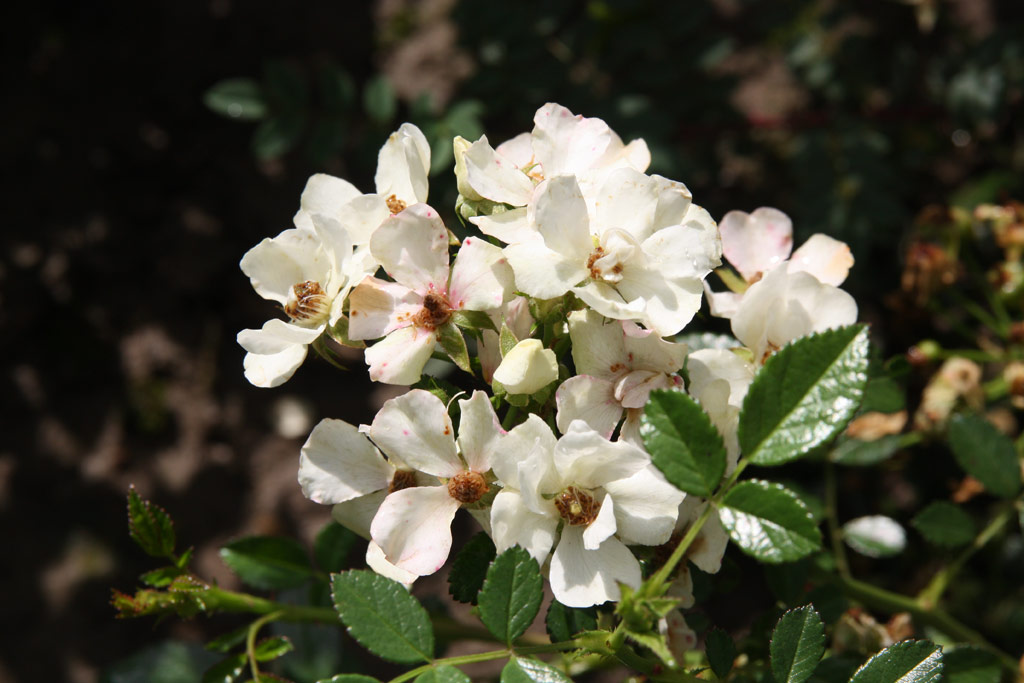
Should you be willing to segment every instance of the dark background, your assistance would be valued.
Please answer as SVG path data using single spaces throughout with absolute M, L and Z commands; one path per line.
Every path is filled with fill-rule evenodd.
M 774 205 L 793 215 L 799 239 L 822 230 L 851 243 L 858 262 L 849 285 L 887 352 L 902 352 L 915 334 L 883 301 L 899 285 L 900 251 L 918 213 L 930 204 L 965 205 L 1022 197 L 1024 55 L 1024 4 L 991 0 L 892 2 L 769 1 L 480 3 L 449 0 L 356 2 L 172 1 L 24 4 L 5 12 L 3 145 L 5 216 L 0 259 L 0 351 L 2 358 L 0 472 L 1 601 L 0 680 L 95 682 L 104 668 L 155 641 L 217 632 L 205 622 L 117 622 L 108 603 L 112 586 L 128 592 L 151 563 L 127 538 L 123 496 L 131 483 L 173 514 L 182 542 L 195 545 L 197 573 L 236 586 L 217 554 L 217 545 L 241 534 L 283 534 L 309 541 L 329 512 L 305 500 L 294 481 L 303 428 L 326 416 L 368 422 L 389 391 L 369 384 L 355 355 L 352 372 L 341 373 L 313 358 L 284 387 L 265 391 L 246 384 L 234 335 L 275 315 L 274 306 L 255 295 L 236 264 L 246 249 L 288 227 L 307 176 L 325 170 L 371 191 L 376 149 L 403 119 L 417 121 L 442 157 L 453 132 L 476 138 L 482 125 L 494 143 L 532 127 L 532 111 L 548 100 L 605 120 L 626 139 L 643 136 L 653 151 L 652 170 L 683 181 L 716 219 L 729 210 Z M 204 93 L 225 78 L 255 79 L 271 104 L 263 122 L 233 121 L 204 106 Z M 432 178 L 431 202 L 450 217 L 454 193 L 449 164 Z M 301 416 L 294 432 L 280 415 Z

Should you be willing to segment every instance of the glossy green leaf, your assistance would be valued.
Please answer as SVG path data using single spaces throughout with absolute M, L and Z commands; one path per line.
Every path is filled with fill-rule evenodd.
M 847 683 L 852 675 L 861 664 L 861 658 L 846 654 L 827 657 L 820 662 L 807 683 Z
M 226 654 L 238 646 L 245 642 L 248 631 L 248 625 L 244 625 L 234 630 L 222 635 L 207 643 L 204 647 L 210 651 Z
M 239 653 L 228 657 L 215 664 L 205 671 L 202 678 L 202 683 L 233 683 L 248 670 L 248 656 L 244 653 Z
M 314 556 L 319 567 L 324 571 L 330 573 L 341 571 L 346 565 L 348 557 L 358 538 L 352 531 L 333 521 L 323 527 L 316 537 L 314 544 Z
M 468 373 L 472 374 L 472 368 L 465 339 L 462 333 L 455 324 L 448 323 L 438 328 L 438 342 L 445 352 L 460 369 Z
M 729 535 L 742 551 L 763 562 L 779 563 L 797 560 L 819 549 L 821 545 L 821 535 L 806 507 L 795 494 L 779 485 L 758 480 L 740 482 L 726 494 L 722 501 L 719 512 L 720 518 Z
M 652 391 L 644 412 L 640 432 L 653 463 L 664 475 L 668 481 L 684 492 L 703 497 L 711 497 L 726 468 L 726 453 L 721 435 L 699 404 L 683 392 L 667 390 Z
M 550 604 L 545 620 L 546 629 L 552 642 L 561 642 L 569 640 L 580 632 L 597 629 L 597 617 L 595 608 L 576 608 L 568 607 L 553 599 Z
M 862 404 L 860 408 L 862 412 L 872 412 L 893 413 L 903 410 L 906 406 L 905 391 L 896 380 L 887 376 L 872 377 L 867 383 L 865 387 Z
M 858 409 L 867 378 L 869 341 L 866 327 L 856 325 L 827 331 L 796 340 L 773 355 L 754 379 L 744 401 L 738 431 L 741 449 L 752 462 L 763 465 L 777 465 L 799 458 L 835 436 Z
M 176 542 L 173 522 L 163 509 L 147 500 L 141 499 L 133 485 L 129 490 L 127 500 L 130 537 L 148 554 L 155 557 L 172 557 Z
M 732 638 L 723 629 L 715 628 L 706 635 L 705 645 L 707 657 L 712 670 L 718 678 L 725 679 L 731 670 L 736 656 L 736 649 Z
M 433 656 L 434 637 L 428 613 L 399 583 L 368 570 L 351 570 L 332 575 L 333 598 L 335 606 L 350 635 L 363 646 L 378 656 L 397 663 L 412 664 L 431 660 Z
M 499 343 L 501 354 L 503 357 L 508 354 L 511 349 L 515 347 L 519 340 L 507 325 L 503 323 L 499 332 Z
M 365 110 L 370 119 L 378 124 L 386 124 L 393 120 L 397 109 L 397 102 L 393 88 L 387 78 L 383 75 L 377 75 L 367 82 L 363 91 L 363 102 Z
M 923 510 L 913 519 L 912 524 L 925 538 L 929 542 L 935 545 L 952 548 L 967 544 L 973 539 L 976 533 L 975 523 L 969 515 L 955 504 L 945 501 L 935 501 Z
M 873 441 L 864 441 L 847 437 L 840 438 L 829 456 L 832 461 L 847 466 L 871 466 L 886 460 L 907 446 L 917 441 L 916 435 L 910 434 L 890 434 Z
M 1015 496 L 1021 487 L 1021 474 L 1020 463 L 1013 442 L 985 419 L 974 415 L 955 415 L 949 424 L 949 442 L 955 458 L 963 470 L 981 482 L 991 494 L 1008 499 Z
M 299 543 L 289 538 L 256 536 L 239 539 L 221 548 L 220 554 L 224 562 L 246 583 L 254 587 L 264 589 L 281 589 L 300 585 L 310 577 L 312 570 L 306 551 Z
M 944 650 L 942 656 L 944 683 L 998 683 L 1002 680 L 1000 662 L 995 655 L 975 647 L 967 646 L 958 646 L 953 649 Z
M 450 593 L 455 600 L 476 605 L 479 592 L 483 585 L 491 561 L 495 558 L 496 552 L 492 539 L 485 532 L 480 532 L 471 538 L 454 558 L 448 578 Z
M 254 80 L 246 78 L 233 78 L 220 81 L 208 89 L 203 96 L 203 102 L 208 108 L 216 113 L 226 117 L 241 120 L 258 120 L 264 118 L 267 113 L 267 106 L 262 86 Z
M 255 645 L 254 654 L 257 661 L 262 662 L 274 660 L 293 650 L 294 646 L 288 638 L 283 636 L 273 636 L 260 641 Z
M 941 677 L 943 666 L 941 649 L 931 641 L 903 641 L 889 647 L 876 654 L 855 672 L 849 683 L 937 683 Z
M 859 553 L 869 557 L 886 557 L 898 554 L 904 550 L 906 545 L 906 533 L 902 526 L 894 520 L 888 517 L 880 515 L 859 517 L 842 525 L 843 540 L 853 549 Z
M 825 635 L 824 626 L 819 616 L 812 606 L 808 605 L 786 612 L 778 622 L 773 632 L 770 647 L 772 673 L 776 683 L 802 683 L 812 674 L 824 652 Z
M 322 679 L 316 682 L 318 683 L 380 683 L 379 679 L 374 678 L 370 676 L 359 674 L 347 673 L 349 674 L 340 674 L 326 679 Z
M 486 627 L 501 641 L 509 644 L 525 632 L 538 613 L 543 596 L 543 583 L 538 564 L 525 549 L 516 546 L 499 554 L 488 568 L 485 580 L 478 599 L 479 616 Z
M 500 678 L 500 683 L 572 683 L 570 678 L 560 671 L 545 663 L 535 659 L 523 658 L 511 658 L 503 669 Z
M 421 674 L 415 679 L 416 683 L 471 683 L 471 679 L 459 669 L 449 665 L 442 665 L 433 668 Z

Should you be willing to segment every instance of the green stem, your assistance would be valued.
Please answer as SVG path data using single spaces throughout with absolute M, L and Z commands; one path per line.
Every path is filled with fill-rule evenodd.
M 312 345 L 314 349 L 320 357 L 336 368 L 347 372 L 349 369 L 339 361 L 333 351 L 327 346 L 323 334 L 314 341 Z
M 580 647 L 576 640 L 554 643 L 491 651 L 466 655 L 456 656 L 439 659 L 406 672 L 390 680 L 389 683 L 399 683 L 413 679 L 437 666 L 444 665 L 454 666 L 511 657 L 515 655 L 525 655 L 558 652 L 575 649 Z
M 249 627 L 246 639 L 246 651 L 249 661 L 254 683 L 260 683 L 260 674 L 257 661 L 255 654 L 255 638 L 259 631 L 265 624 L 273 621 L 282 616 L 283 611 L 278 611 L 267 614 L 253 622 Z
M 842 531 L 838 521 L 837 485 L 835 467 L 834 463 L 828 460 L 825 464 L 825 512 L 833 554 L 838 572 L 845 578 L 850 578 L 851 574 L 842 540 Z
M 647 589 L 651 595 L 659 595 L 661 588 L 671 575 L 687 551 L 714 510 L 712 503 L 708 502 L 702 513 L 690 526 L 680 542 L 664 565 L 653 575 L 647 584 Z
M 502 429 L 507 431 L 513 427 L 520 411 L 518 407 L 510 404 L 507 412 L 501 424 Z
M 273 601 L 247 594 L 212 587 L 202 592 L 202 599 L 210 611 L 220 611 L 261 614 L 278 614 L 274 618 L 283 621 L 337 623 L 339 619 L 337 614 L 332 608 L 286 604 Z

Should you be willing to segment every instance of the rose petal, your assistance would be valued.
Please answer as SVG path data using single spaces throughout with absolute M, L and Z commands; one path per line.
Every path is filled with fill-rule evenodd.
M 379 544 L 389 562 L 401 569 L 420 576 L 432 574 L 443 566 L 449 554 L 452 542 L 451 523 L 460 504 L 448 494 L 447 486 L 408 488 L 391 493 L 386 497 L 371 524 L 371 534 L 373 541 Z

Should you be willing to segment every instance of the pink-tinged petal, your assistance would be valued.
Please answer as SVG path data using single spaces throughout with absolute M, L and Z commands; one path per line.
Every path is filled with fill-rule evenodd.
M 584 309 L 570 314 L 568 322 L 570 336 L 572 343 L 572 356 L 577 373 L 610 380 L 620 376 L 628 367 L 621 322 L 607 319 L 590 309 Z
M 436 211 L 426 204 L 415 204 L 385 221 L 373 234 L 370 240 L 371 253 L 384 268 L 386 273 L 397 282 L 423 295 L 431 291 L 445 292 L 448 280 L 448 232 Z
M 520 546 L 527 550 L 542 567 L 554 544 L 559 518 L 553 512 L 553 505 L 551 514 L 539 514 L 529 509 L 525 504 L 520 493 L 512 489 L 503 489 L 495 498 L 492 505 L 490 523 L 492 536 L 498 553 L 516 545 Z
M 583 543 L 583 528 L 576 526 L 565 526 L 562 532 L 560 541 L 551 558 L 549 577 L 552 590 L 556 599 L 564 605 L 572 607 L 585 607 L 618 600 L 621 596 L 619 582 L 634 588 L 639 587 L 641 579 L 640 565 L 630 550 L 615 537 L 608 538 L 597 550 L 586 550 Z
M 386 402 L 374 418 L 370 431 L 371 439 L 389 456 L 393 453 L 412 468 L 439 477 L 451 477 L 465 469 L 457 454 L 452 423 L 444 403 L 438 398 L 427 391 L 416 389 Z
M 819 233 L 813 235 L 799 248 L 793 253 L 789 268 L 790 272 L 803 271 L 808 272 L 824 283 L 838 287 L 846 278 L 855 261 L 848 245 L 825 234 Z
M 460 421 L 458 441 L 462 455 L 471 471 L 483 473 L 491 469 L 490 462 L 504 433 L 488 397 L 484 391 L 474 391 L 469 399 L 459 399 Z
M 300 199 L 300 208 L 295 218 L 296 227 L 302 227 L 300 223 L 304 224 L 309 220 L 309 216 L 315 213 L 325 214 L 338 220 L 343 218 L 346 204 L 361 194 L 357 188 L 346 180 L 325 174 L 315 174 L 308 179 Z
M 294 285 L 308 281 L 323 282 L 331 269 L 327 255 L 321 247 L 319 238 L 312 229 L 287 229 L 272 239 L 267 237 L 246 253 L 241 260 L 240 267 L 244 274 L 249 277 L 254 290 L 263 298 L 285 305 L 288 301 Z
M 388 562 L 383 550 L 374 542 L 372 541 L 368 544 L 365 558 L 367 565 L 377 573 L 400 583 L 408 589 L 419 576 L 400 568 Z
M 630 444 L 641 449 L 645 448 L 642 436 L 640 432 L 644 410 L 634 408 L 625 410 L 626 416 L 621 425 L 617 441 Z
M 693 592 L 692 574 L 688 566 L 679 566 L 674 577 L 667 590 L 667 595 L 678 600 L 680 608 L 691 608 L 695 603 L 695 598 Z M 683 565 L 687 563 L 680 563 Z
M 577 174 L 594 167 L 606 152 L 612 139 L 612 132 L 603 120 L 573 115 L 567 108 L 548 102 L 537 111 L 534 118 L 535 125 L 532 136 L 533 149 L 537 160 L 542 165 L 545 178 L 566 174 Z
M 636 241 L 641 242 L 649 236 L 654 228 L 654 220 L 661 188 L 655 180 L 631 168 L 621 168 L 610 173 L 593 196 L 588 198 L 594 209 L 594 223 L 590 229 L 596 234 L 601 234 L 610 229 L 623 230 L 632 236 Z
M 555 466 L 559 474 L 566 483 L 588 488 L 596 488 L 615 480 L 629 477 L 645 467 L 651 462 L 647 453 L 633 445 L 621 442 L 610 442 L 581 421 L 575 421 L 557 443 L 554 452 Z
M 388 562 L 406 571 L 421 576 L 433 574 L 443 566 L 449 554 L 452 542 L 451 523 L 460 504 L 450 496 L 446 486 L 408 488 L 391 493 L 386 497 L 371 524 L 371 537 L 382 549 Z
M 350 295 L 349 338 L 354 340 L 375 339 L 383 337 L 398 329 L 411 326 L 411 318 L 423 307 L 423 297 L 403 285 L 368 276 L 353 289 Z
M 650 370 L 668 374 L 674 373 L 681 369 L 685 361 L 688 349 L 686 344 L 670 342 L 662 338 L 652 330 L 643 330 L 632 323 L 622 322 L 624 334 L 623 342 L 629 365 L 632 369 L 641 370 Z
M 300 452 L 298 480 L 305 496 L 315 502 L 323 504 L 336 504 L 386 488 L 393 473 L 394 469 L 366 437 L 358 432 L 356 427 L 344 421 L 335 419 L 323 419 L 313 430 Z
M 536 228 L 530 225 L 527 215 L 527 208 L 523 207 L 487 216 L 478 216 L 470 218 L 471 222 L 477 226 L 483 234 L 494 237 L 507 244 L 513 244 L 528 241 L 538 236 Z
M 556 423 L 560 431 L 567 432 L 570 424 L 575 420 L 582 420 L 604 438 L 609 439 L 622 416 L 623 408 L 615 398 L 613 383 L 608 380 L 586 375 L 578 375 L 563 382 L 556 392 L 556 404 L 557 410 Z
M 680 610 L 672 610 L 661 622 L 663 627 L 659 627 L 663 636 L 667 639 L 669 650 L 677 662 L 683 662 L 686 654 L 695 648 L 697 643 L 696 633 L 688 626 Z
M 766 272 L 789 257 L 792 250 L 792 222 L 786 214 L 774 208 L 762 207 L 750 214 L 740 211 L 731 211 L 724 216 L 719 226 L 725 256 L 749 283 L 757 274 Z
M 372 381 L 402 386 L 408 386 L 418 381 L 421 377 L 423 368 L 433 352 L 437 339 L 436 332 L 412 326 L 390 332 L 385 338 L 365 350 L 364 358 L 369 368 L 369 375 Z
M 323 332 L 323 325 L 312 329 L 290 324 L 278 319 L 272 319 L 264 324 L 260 330 L 249 329 L 238 332 L 237 342 L 248 352 L 243 362 L 246 379 L 255 386 L 265 388 L 276 387 L 288 380 L 302 363 L 306 357 L 308 344 L 312 343 Z
M 587 205 L 575 178 L 571 176 L 550 177 L 536 188 L 533 204 L 528 207 L 528 214 L 531 224 L 535 225 L 546 246 L 558 253 L 564 258 L 580 261 L 582 266 L 594 249 L 590 231 Z
M 530 242 L 512 245 L 503 249 L 507 259 L 514 272 L 516 288 L 527 295 L 542 299 L 550 299 L 563 295 L 587 276 L 584 261 L 579 259 L 567 259 L 557 252 L 547 248 L 540 239 Z
M 656 389 L 666 389 L 674 386 L 674 382 L 667 373 L 648 370 L 634 370 L 625 375 L 615 383 L 614 395 L 624 408 L 642 408 L 646 405 L 650 392 Z
M 426 201 L 428 197 L 428 176 L 430 165 L 430 147 L 423 133 L 414 124 L 404 123 L 398 130 L 391 134 L 379 153 L 375 182 L 377 193 L 386 199 L 393 195 L 400 201 L 408 205 Z
M 515 206 L 524 206 L 528 204 L 534 189 L 533 183 L 526 174 L 517 168 L 514 162 L 499 155 L 489 144 L 486 137 L 482 137 L 469 147 L 464 156 L 466 166 L 468 182 L 477 193 L 490 200 Z
M 598 515 L 591 523 L 586 526 L 582 536 L 584 548 L 591 551 L 598 549 L 602 543 L 616 532 L 616 518 L 613 499 L 606 492 L 601 501 Z
M 618 535 L 625 543 L 648 545 L 659 545 L 669 540 L 676 524 L 679 508 L 685 494 L 667 482 L 658 470 L 650 465 L 628 478 L 607 483 L 604 488 L 615 501 L 615 512 L 618 525 Z
M 370 539 L 370 527 L 373 519 L 387 494 L 387 490 L 382 490 L 333 505 L 331 512 L 332 517 L 335 521 L 349 529 L 364 539 Z
M 467 237 L 460 248 L 453 265 L 448 297 L 451 307 L 456 310 L 486 311 L 499 308 L 512 294 L 514 289 L 514 273 L 501 249 L 477 237 Z
M 502 143 L 496 148 L 496 152 L 513 163 L 517 167 L 521 169 L 525 168 L 535 163 L 532 145 L 532 137 L 530 133 L 524 132 Z

